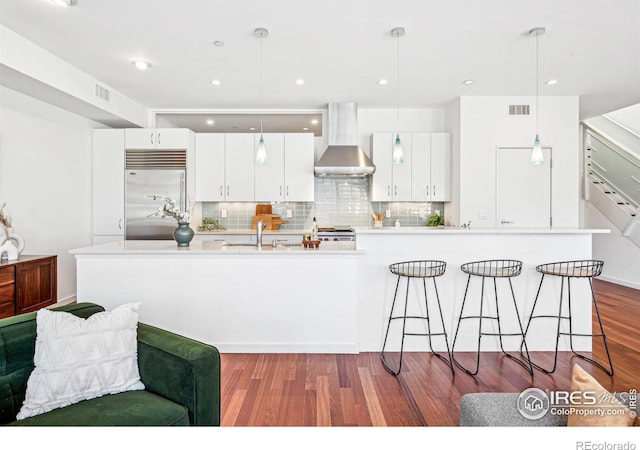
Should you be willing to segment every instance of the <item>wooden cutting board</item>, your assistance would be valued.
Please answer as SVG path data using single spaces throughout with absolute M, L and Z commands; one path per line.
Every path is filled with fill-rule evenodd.
M 252 229 L 256 230 L 258 221 L 261 221 L 267 225 L 265 230 L 278 230 L 281 224 L 285 224 L 289 222 L 281 219 L 277 214 L 258 214 L 253 217 Z
M 255 214 L 257 215 L 268 214 L 272 214 L 272 205 L 270 204 L 256 204 L 256 209 Z

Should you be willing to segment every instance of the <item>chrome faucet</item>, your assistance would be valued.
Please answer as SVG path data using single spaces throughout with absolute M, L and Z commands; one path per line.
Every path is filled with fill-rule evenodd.
M 267 224 L 262 221 L 257 221 L 256 226 L 256 239 L 257 237 L 256 244 L 257 248 L 261 248 L 262 244 L 263 230 L 266 228 Z

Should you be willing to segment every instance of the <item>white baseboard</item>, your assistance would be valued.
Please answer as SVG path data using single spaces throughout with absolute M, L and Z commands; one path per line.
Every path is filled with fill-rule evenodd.
M 640 291 L 640 283 L 633 282 L 617 278 L 604 275 L 599 275 L 598 279 L 612 283 L 635 289 Z
M 357 344 L 215 344 L 215 347 L 222 353 L 317 353 L 340 354 L 355 354 L 359 353 Z

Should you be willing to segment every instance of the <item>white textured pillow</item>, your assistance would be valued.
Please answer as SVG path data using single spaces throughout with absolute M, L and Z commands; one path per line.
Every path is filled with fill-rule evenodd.
M 40 414 L 85 400 L 116 393 L 133 390 L 143 390 L 144 386 L 140 379 L 137 361 L 137 336 L 138 310 L 140 303 L 120 305 L 110 312 L 101 312 L 84 319 L 67 312 L 53 311 L 42 309 L 37 312 L 37 333 L 34 360 L 35 367 L 28 380 L 25 401 L 17 416 L 18 420 Z

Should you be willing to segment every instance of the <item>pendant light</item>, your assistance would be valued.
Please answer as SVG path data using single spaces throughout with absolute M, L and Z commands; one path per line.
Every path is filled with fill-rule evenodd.
M 392 159 L 393 164 L 404 164 L 404 157 L 401 140 L 399 134 L 400 87 L 400 51 L 399 40 L 405 33 L 405 29 L 402 27 L 396 27 L 391 30 L 391 35 L 396 38 L 397 58 L 396 97 L 396 105 L 397 109 L 396 120 L 396 135 L 393 146 Z
M 544 163 L 544 157 L 539 137 L 538 129 L 539 127 L 539 86 L 539 71 L 538 40 L 539 36 L 545 33 L 546 29 L 543 27 L 537 27 L 529 30 L 529 36 L 536 36 L 536 134 L 530 161 L 532 165 L 540 165 Z
M 255 156 L 255 164 L 260 165 L 264 165 L 268 163 L 266 148 L 263 136 L 263 85 L 263 38 L 268 37 L 268 30 L 264 28 L 255 28 L 254 35 L 260 39 L 260 137 Z

